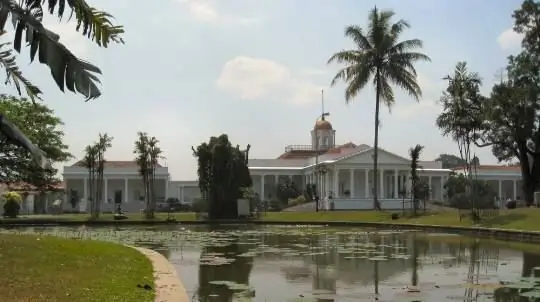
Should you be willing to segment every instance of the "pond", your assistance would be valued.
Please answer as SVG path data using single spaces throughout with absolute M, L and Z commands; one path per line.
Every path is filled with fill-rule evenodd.
M 297 226 L 293 227 L 233 226 L 214 228 L 200 226 L 182 227 L 63 228 L 17 228 L 0 232 L 40 233 L 71 238 L 104 240 L 149 247 L 163 254 L 175 265 L 192 301 L 216 302 L 239 301 L 283 302 L 290 301 L 346 302 L 356 301 L 540 301 L 540 255 L 524 245 L 514 245 L 445 234 L 430 234 L 412 231 L 388 231 L 357 228 L 336 228 Z

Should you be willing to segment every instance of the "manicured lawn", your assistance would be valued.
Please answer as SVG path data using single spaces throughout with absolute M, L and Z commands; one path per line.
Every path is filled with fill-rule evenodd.
M 0 218 L 0 221 L 10 222 L 25 221 L 23 220 L 42 221 L 87 221 L 91 218 L 89 214 L 44 214 L 42 215 L 20 215 L 20 217 L 15 219 Z M 178 221 L 192 221 L 196 220 L 196 213 L 184 213 L 171 213 L 170 217 L 175 219 Z M 140 221 L 147 220 L 144 216 L 144 214 L 138 213 L 127 213 L 125 214 L 129 219 L 116 221 L 122 223 L 127 223 L 135 221 Z M 165 221 L 169 217 L 168 213 L 156 213 L 154 220 L 159 221 Z M 113 221 L 113 214 L 101 214 L 98 221 Z
M 154 290 L 145 290 L 137 287 L 138 284 L 150 284 L 153 288 L 152 266 L 149 260 L 137 251 L 131 248 L 111 243 L 57 238 L 48 236 L 0 235 L 0 282 L 2 286 L 1 301 L 20 302 L 69 302 L 73 301 L 82 302 L 133 302 L 147 302 L 154 301 Z
M 389 212 L 367 211 L 325 212 L 275 212 L 267 213 L 261 216 L 261 220 L 270 221 L 275 221 L 294 222 L 292 221 L 305 222 L 344 221 L 392 223 L 400 223 L 423 224 L 453 226 L 473 226 L 473 222 L 469 219 L 465 218 L 460 221 L 458 211 L 456 210 L 446 210 L 438 213 L 434 213 L 412 217 L 401 217 L 396 220 L 391 220 L 391 215 Z M 535 231 L 540 231 L 540 209 L 534 208 L 522 208 L 513 210 L 500 210 L 498 215 L 493 217 L 483 217 L 480 223 L 474 226 L 483 227 L 488 227 L 506 229 L 513 229 Z

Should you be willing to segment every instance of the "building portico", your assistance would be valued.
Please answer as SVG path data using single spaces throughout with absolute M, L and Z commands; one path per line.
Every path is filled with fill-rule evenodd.
M 304 190 L 307 184 L 316 184 L 320 187 L 316 191 L 324 198 L 332 197 L 336 209 L 365 209 L 372 208 L 372 202 L 374 186 L 374 178 L 378 177 L 378 196 L 382 205 L 393 208 L 403 208 L 403 200 L 409 198 L 411 189 L 410 172 L 410 160 L 391 153 L 383 149 L 379 149 L 379 170 L 376 176 L 373 170 L 372 158 L 374 149 L 365 145 L 356 147 L 344 148 L 339 152 L 334 152 L 332 157 L 325 155 L 320 156 L 320 160 L 309 158 L 304 161 L 305 166 L 298 165 L 298 160 L 292 161 L 296 166 L 286 166 L 289 160 L 285 159 L 267 160 L 250 160 L 250 169 L 254 182 L 254 189 L 263 200 L 271 200 L 275 189 L 282 179 L 287 178 L 296 185 L 298 189 Z M 444 200 L 444 184 L 452 170 L 442 168 L 439 162 L 422 162 L 431 167 L 418 170 L 419 176 L 429 184 L 431 200 Z M 253 166 L 258 163 L 273 164 L 273 167 Z M 277 164 L 283 165 L 279 168 Z

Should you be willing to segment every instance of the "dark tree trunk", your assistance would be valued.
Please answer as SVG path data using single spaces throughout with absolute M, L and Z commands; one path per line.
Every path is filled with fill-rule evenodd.
M 381 208 L 378 199 L 378 185 L 379 187 L 378 178 L 379 180 L 378 171 L 378 145 L 379 125 L 380 103 L 380 97 L 381 91 L 380 76 L 378 70 L 375 77 L 377 77 L 376 82 L 377 82 L 376 87 L 376 95 L 375 118 L 375 124 L 374 145 L 373 168 L 374 172 L 373 189 L 373 207 L 377 210 L 381 210 Z

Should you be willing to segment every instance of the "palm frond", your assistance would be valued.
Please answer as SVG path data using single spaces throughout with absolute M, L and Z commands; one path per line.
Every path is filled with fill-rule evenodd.
M 351 38 L 359 49 L 362 50 L 368 50 L 372 49 L 371 43 L 370 43 L 368 38 L 364 35 L 363 29 L 359 26 L 355 25 L 351 25 L 346 27 L 345 32 L 345 36 Z
M 41 90 L 22 75 L 22 73 L 16 63 L 15 57 L 12 53 L 12 49 L 5 49 L 5 45 L 6 46 L 10 45 L 10 43 L 2 43 L 0 46 L 0 63 L 6 71 L 6 84 L 9 83 L 14 85 L 20 96 L 22 93 L 22 89 L 24 89 L 28 97 L 35 103 L 36 99 L 40 100 Z
M 85 36 L 92 40 L 100 47 L 107 47 L 109 43 L 124 43 L 122 35 L 124 32 L 123 26 L 114 25 L 111 20 L 115 18 L 107 13 L 90 6 L 85 0 L 24 0 L 28 3 L 41 6 L 46 3 L 49 13 L 57 15 L 60 20 L 64 17 L 67 7 L 71 9 L 70 19 L 74 15 L 77 22 L 76 30 L 81 32 Z
M 4 32 L 7 19 L 11 16 L 15 29 L 15 35 L 13 46 L 16 51 L 20 53 L 23 36 L 30 49 L 30 59 L 32 63 L 37 53 L 39 62 L 48 66 L 55 81 L 62 92 L 66 88 L 75 93 L 79 93 L 85 96 L 87 101 L 98 97 L 102 94 L 97 86 L 100 82 L 96 75 L 101 73 L 98 67 L 79 59 L 59 41 L 59 36 L 45 28 L 42 24 L 42 14 L 40 14 L 40 8 L 44 0 L 26 0 L 24 9 L 14 0 L 0 0 L 0 32 Z M 57 6 L 59 16 L 63 15 L 66 5 L 72 8 L 77 19 L 77 30 L 82 29 L 83 34 L 87 35 L 100 46 L 106 46 L 110 41 L 122 43 L 120 35 L 124 31 L 121 27 L 113 26 L 110 20 L 110 15 L 96 10 L 88 6 L 84 0 L 48 0 L 49 11 L 53 11 Z

